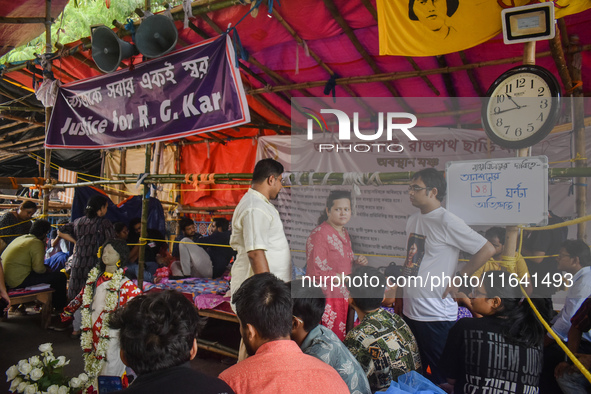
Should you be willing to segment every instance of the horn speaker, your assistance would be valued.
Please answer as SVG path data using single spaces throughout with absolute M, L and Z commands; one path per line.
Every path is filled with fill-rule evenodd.
M 94 28 L 92 34 L 92 57 L 99 69 L 106 73 L 114 72 L 119 66 L 122 60 L 130 57 L 137 53 L 134 49 L 133 45 L 119 38 L 112 30 L 105 26 L 99 26 Z
M 149 16 L 141 23 L 136 32 L 134 41 L 137 48 L 141 54 L 148 58 L 153 58 L 161 56 L 169 52 L 174 49 L 178 39 L 178 32 L 173 20 L 163 15 L 159 14 Z

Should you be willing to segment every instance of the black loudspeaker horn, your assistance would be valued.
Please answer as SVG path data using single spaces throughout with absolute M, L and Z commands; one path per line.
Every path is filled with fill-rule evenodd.
M 139 26 L 135 35 L 135 45 L 141 54 L 148 58 L 153 58 L 161 56 L 169 52 L 174 49 L 178 38 L 178 31 L 173 21 L 168 16 L 160 15 L 152 15 L 146 18 Z
M 119 38 L 112 30 L 105 26 L 98 26 L 92 30 L 92 58 L 99 69 L 106 73 L 115 71 L 119 66 L 122 60 L 130 57 L 137 53 L 133 45 Z

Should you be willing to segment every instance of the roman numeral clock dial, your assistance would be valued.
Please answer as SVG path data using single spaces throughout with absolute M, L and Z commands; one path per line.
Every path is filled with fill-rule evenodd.
M 487 92 L 488 97 L 482 108 L 481 117 L 487 135 L 493 142 L 503 147 L 517 149 L 529 147 L 540 141 L 548 135 L 558 120 L 560 109 L 560 87 L 555 77 L 547 70 L 541 67 L 533 65 L 519 66 L 509 70 L 496 79 Z

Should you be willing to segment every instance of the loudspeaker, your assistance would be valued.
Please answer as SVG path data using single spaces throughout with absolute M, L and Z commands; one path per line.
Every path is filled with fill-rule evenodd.
M 119 38 L 112 30 L 105 26 L 98 26 L 92 30 L 92 57 L 99 69 L 106 73 L 115 71 L 119 66 L 122 60 L 130 57 L 137 53 L 133 45 Z
M 161 56 L 169 52 L 174 49 L 178 38 L 178 32 L 173 20 L 163 15 L 159 14 L 149 16 L 141 23 L 136 32 L 134 41 L 139 52 L 147 58 L 153 58 Z

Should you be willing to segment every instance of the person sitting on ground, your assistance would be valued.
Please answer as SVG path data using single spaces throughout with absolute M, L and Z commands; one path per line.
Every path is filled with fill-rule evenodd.
M 67 304 L 66 287 L 67 279 L 64 273 L 60 272 L 49 272 L 44 264 L 45 246 L 47 235 L 51 229 L 51 224 L 46 220 L 39 219 L 35 221 L 31 227 L 29 234 L 20 236 L 10 243 L 3 252 L 1 257 L 5 276 L 6 283 L 10 289 L 23 288 L 43 283 L 49 284 L 54 291 L 52 299 L 52 303 L 56 311 L 60 311 Z
M 192 223 L 184 222 L 188 225 L 184 228 L 185 237 L 180 240 L 180 243 L 176 243 L 178 246 L 180 261 L 176 261 L 171 264 L 171 272 L 174 277 L 180 277 L 213 278 L 213 267 L 211 258 L 204 248 L 196 244 L 195 230 L 195 226 L 191 219 L 183 218 L 188 220 Z M 199 237 L 197 242 L 201 243 L 203 238 Z
M 505 271 L 489 271 L 482 276 L 482 285 L 474 289 L 471 296 L 472 307 L 482 318 L 461 318 L 450 330 L 439 365 L 449 384 L 455 388 L 454 393 L 538 393 L 538 389 L 542 363 L 542 346 L 544 330 L 527 300 L 525 300 L 519 287 L 509 286 L 509 273 Z M 537 309 L 540 299 L 532 299 Z
M 5 244 L 0 246 L 0 252 L 18 236 L 29 234 L 32 225 L 31 220 L 37 209 L 37 205 L 31 201 L 24 201 L 17 209 L 7 212 L 0 217 L 0 240 Z
M 125 223 L 121 222 L 115 222 L 113 225 L 115 231 L 116 237 L 117 238 L 121 239 L 127 242 L 127 241 L 129 237 L 129 229 L 127 225 Z
M 58 232 L 57 228 L 51 229 L 50 238 L 50 246 L 46 251 L 44 263 L 51 272 L 60 271 L 65 268 L 66 263 L 70 255 L 70 243 L 64 239 L 58 236 Z M 70 222 L 66 219 L 62 219 L 57 222 L 58 227 Z
M 111 327 L 119 330 L 119 339 L 122 361 L 138 375 L 128 388 L 119 392 L 128 394 L 137 393 L 166 394 L 170 393 L 233 394 L 232 389 L 224 382 L 219 379 L 208 376 L 191 368 L 189 361 L 195 357 L 198 349 L 197 340 L 199 317 L 194 305 L 182 294 L 173 290 L 141 295 L 130 301 L 125 307 L 115 312 L 111 319 Z
M 198 239 L 203 236 L 198 232 L 194 221 L 189 217 L 183 216 L 179 221 L 179 233 L 174 241 L 175 241 L 172 252 L 172 256 L 177 259 L 180 259 L 180 255 L 179 246 L 182 244 L 178 243 L 184 239 L 182 238 L 190 238 L 192 242 L 198 242 Z
M 304 354 L 295 342 L 289 339 L 292 326 L 292 302 L 290 292 L 286 284 L 271 273 L 261 273 L 247 278 L 232 297 L 240 324 L 240 331 L 249 357 L 222 372 L 219 377 L 230 385 L 237 394 L 268 394 L 283 393 L 298 394 L 321 393 L 325 394 L 338 393 L 349 393 L 348 387 L 336 371 L 329 365 L 311 356 Z
M 481 267 L 472 274 L 472 276 L 481 277 L 484 272 L 494 271 L 498 271 L 502 269 L 502 258 L 506 232 L 505 228 L 501 227 L 492 227 L 487 229 L 484 235 L 487 240 L 492 244 L 495 249 L 495 254 Z M 520 283 L 524 285 L 526 291 L 530 296 L 534 287 L 531 286 L 529 272 L 525 259 L 519 254 L 517 254 L 516 259 L 515 272 Z
M 568 333 L 571 327 L 571 319 L 583 303 L 591 294 L 591 252 L 588 245 L 582 240 L 566 239 L 559 250 L 557 260 L 557 270 L 566 272 L 565 284 L 569 283 L 563 307 L 558 314 L 552 321 L 552 330 L 564 341 L 568 341 Z M 560 362 L 564 360 L 564 352 L 549 334 L 544 337 L 544 363 L 539 391 L 544 393 L 558 392 L 559 388 L 554 376 L 555 369 Z M 580 344 L 589 344 L 591 340 L 591 333 L 587 332 L 582 335 L 585 341 Z M 585 353 L 591 350 L 588 345 L 583 348 L 577 349 L 578 352 Z
M 385 297 L 386 279 L 380 271 L 373 267 L 363 266 L 358 268 L 351 274 L 347 283 L 350 294 L 349 303 L 357 313 L 361 323 L 352 329 L 345 337 L 344 344 L 355 357 L 365 372 L 373 392 L 388 388 L 393 380 L 397 381 L 399 376 L 414 370 L 420 373 L 422 369 L 418 346 L 412 332 L 402 318 L 379 307 Z M 364 280 L 364 276 L 371 279 Z
M 168 246 L 163 235 L 159 230 L 147 228 L 147 240 L 145 245 L 144 266 L 143 280 L 149 282 L 153 282 L 156 275 L 156 270 L 163 266 L 168 266 L 169 260 Z M 129 260 L 125 272 L 127 277 L 131 279 L 138 279 L 139 267 L 138 261 L 139 255 L 141 228 L 141 218 L 135 218 L 130 221 L 131 232 L 128 237 L 128 244 L 135 244 L 130 249 Z
M 591 329 L 591 298 L 587 298 L 572 318 L 571 321 L 571 327 L 568 333 L 568 348 L 577 358 L 587 370 L 591 369 L 591 343 L 583 338 L 583 334 L 588 334 Z M 575 365 L 574 366 L 569 358 L 568 361 L 563 361 L 556 366 L 554 374 L 558 384 L 564 394 L 576 394 L 588 392 L 591 388 L 591 384 Z
M 229 246 L 231 234 L 229 230 L 229 221 L 224 218 L 213 218 L 211 225 L 211 235 L 199 238 L 199 243 L 204 244 L 203 247 L 210 257 L 213 269 L 212 276 L 213 278 L 217 278 L 223 275 L 232 259 L 237 253 Z M 215 245 L 227 245 L 226 247 L 220 246 L 209 246 L 206 244 Z
M 293 301 L 293 322 L 291 337 L 300 347 L 304 353 L 315 357 L 331 366 L 337 371 L 348 386 L 351 393 L 360 394 L 364 393 L 368 394 L 372 393 L 365 373 L 355 358 L 343 344 L 334 332 L 321 324 L 322 316 L 325 309 L 326 301 L 322 288 L 311 286 L 305 286 L 301 278 L 288 283 Z

